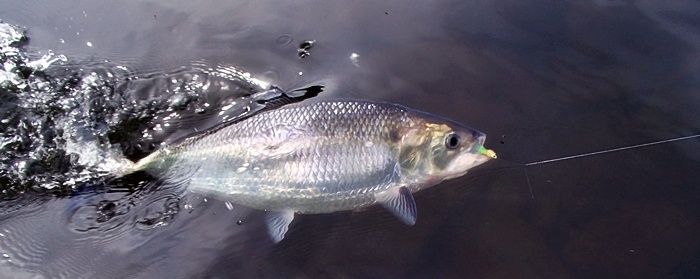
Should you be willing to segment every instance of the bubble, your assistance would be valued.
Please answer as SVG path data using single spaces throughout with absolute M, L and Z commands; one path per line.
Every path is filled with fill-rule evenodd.
M 264 72 L 262 75 L 262 79 L 269 81 L 274 81 L 279 79 L 279 75 L 276 71 L 272 70 L 271 70 Z
M 185 204 L 183 207 L 188 213 L 192 213 L 194 211 L 194 207 L 191 204 L 187 203 L 189 204 Z
M 350 54 L 349 58 L 351 61 L 354 66 L 359 67 L 359 59 L 360 55 L 354 52 Z

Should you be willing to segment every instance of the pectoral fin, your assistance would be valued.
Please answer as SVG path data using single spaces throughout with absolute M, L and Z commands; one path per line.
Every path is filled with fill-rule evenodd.
M 375 196 L 376 201 L 390 211 L 403 222 L 408 225 L 414 225 L 417 217 L 417 211 L 414 199 L 409 189 L 405 187 L 396 187 L 390 189 Z
M 293 221 L 294 217 L 294 211 L 290 210 L 283 211 L 270 211 L 266 213 L 265 220 L 269 236 L 270 236 L 275 243 L 277 243 L 284 239 L 285 235 L 288 230 L 289 224 Z

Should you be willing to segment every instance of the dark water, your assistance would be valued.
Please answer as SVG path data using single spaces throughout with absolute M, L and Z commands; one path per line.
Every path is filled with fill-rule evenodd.
M 0 168 L 0 273 L 2 278 L 231 278 L 254 277 L 279 278 L 406 278 L 588 278 L 593 277 L 698 278 L 700 271 L 700 143 L 697 139 L 526 168 L 532 189 L 522 169 L 512 162 L 522 163 L 700 133 L 700 3 L 693 1 L 436 1 L 425 2 L 383 1 L 298 3 L 294 1 L 116 1 L 105 3 L 81 1 L 0 1 L 0 19 L 17 27 L 0 26 L 0 34 L 9 39 L 12 30 L 27 31 L 23 39 L 16 37 L 1 46 L 3 67 L 0 90 Z M 260 109 L 261 92 L 273 85 L 287 92 L 323 85 L 319 98 L 355 98 L 393 102 L 439 114 L 478 128 L 489 134 L 487 142 L 503 159 L 417 194 L 418 224 L 408 228 L 380 207 L 362 211 L 297 217 L 284 241 L 274 246 L 264 231 L 262 213 L 200 196 L 180 197 L 172 187 L 144 174 L 111 180 L 97 173 L 116 153 L 136 160 L 168 142 Z M 54 61 L 44 69 L 35 61 Z

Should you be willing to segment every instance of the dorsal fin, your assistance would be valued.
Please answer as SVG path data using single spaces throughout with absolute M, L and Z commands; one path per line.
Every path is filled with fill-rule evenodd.
M 316 85 L 294 90 L 288 93 L 273 85 L 269 90 L 253 94 L 254 95 L 270 95 L 268 96 L 254 102 L 261 106 L 244 115 L 215 125 L 205 130 L 195 134 L 175 140 L 169 145 L 176 145 L 196 141 L 205 136 L 215 133 L 220 130 L 229 126 L 243 121 L 253 116 L 263 112 L 276 109 L 284 106 L 302 101 L 316 96 L 323 91 L 324 86 Z

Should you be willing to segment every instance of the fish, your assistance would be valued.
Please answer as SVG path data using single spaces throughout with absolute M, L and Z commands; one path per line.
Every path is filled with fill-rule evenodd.
M 416 223 L 417 211 L 413 193 L 466 174 L 468 170 L 496 158 L 495 152 L 484 147 L 486 134 L 451 120 L 395 104 L 369 101 L 339 100 L 331 101 L 302 102 L 263 112 L 236 123 L 197 135 L 163 148 L 134 163 L 125 173 L 143 171 L 167 178 L 187 179 L 187 190 L 208 195 L 236 204 L 266 212 L 265 217 L 268 233 L 274 242 L 282 241 L 295 214 L 317 214 L 360 209 L 380 204 L 409 226 Z

